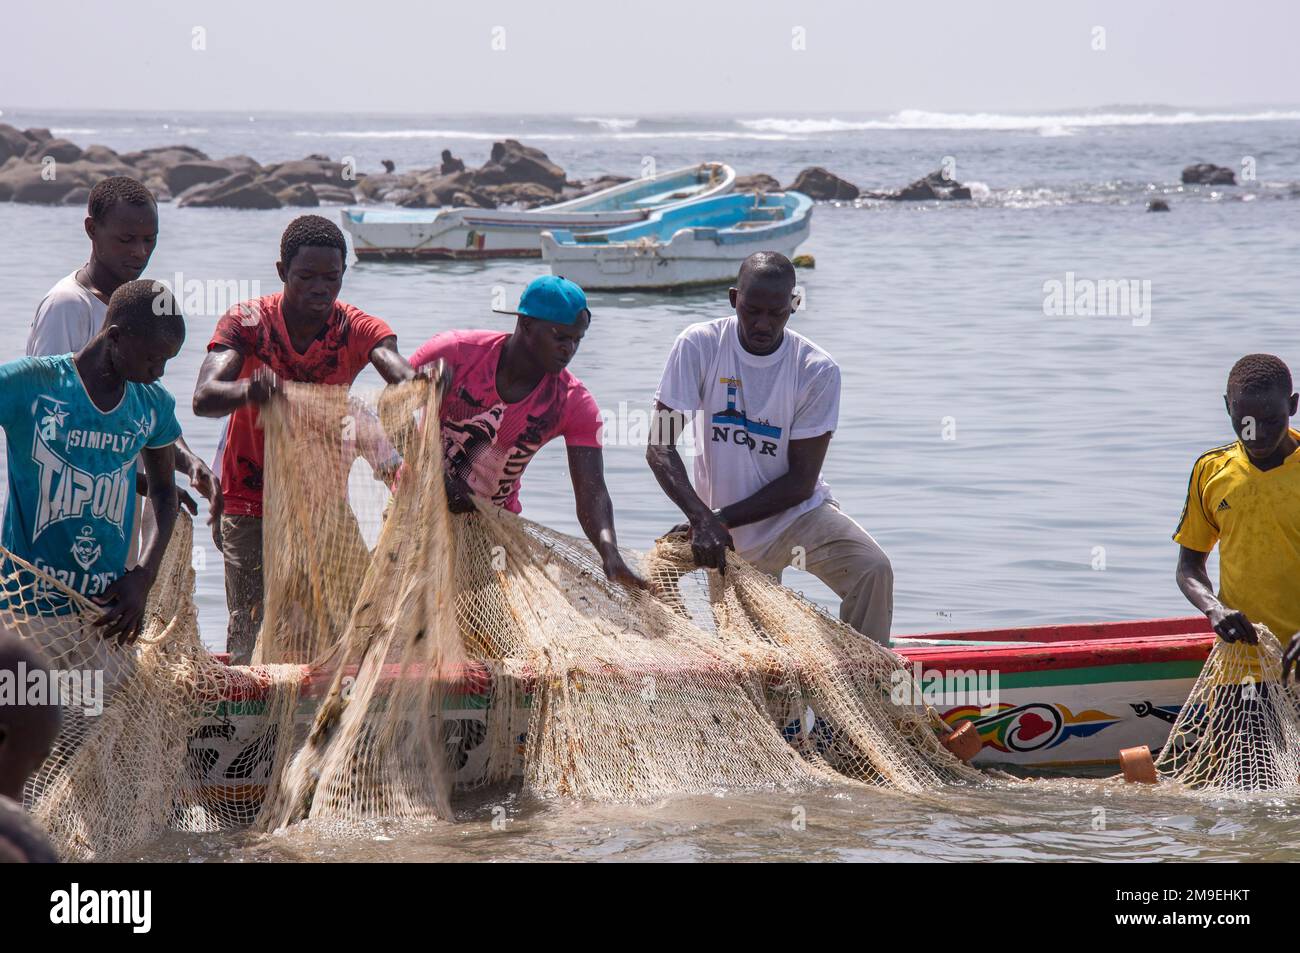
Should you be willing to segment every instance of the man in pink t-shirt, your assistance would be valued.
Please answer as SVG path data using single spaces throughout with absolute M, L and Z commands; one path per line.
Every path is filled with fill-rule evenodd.
M 418 369 L 442 359 L 452 380 L 440 413 L 450 506 L 455 513 L 473 510 L 473 496 L 518 513 L 521 477 L 529 462 L 543 445 L 561 435 L 565 439 L 579 522 L 601 558 L 607 579 L 632 587 L 645 588 L 646 583 L 627 566 L 618 550 L 611 502 L 604 479 L 600 412 L 590 392 L 567 368 L 591 322 L 585 294 L 576 284 L 561 277 L 545 276 L 530 282 L 514 312 L 518 319 L 513 333 L 459 329 L 434 336 L 415 352 L 410 363 Z

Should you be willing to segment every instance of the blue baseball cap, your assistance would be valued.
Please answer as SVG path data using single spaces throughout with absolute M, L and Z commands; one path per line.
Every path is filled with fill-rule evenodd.
M 575 324 L 584 313 L 590 316 L 585 292 L 575 283 L 561 276 L 547 275 L 536 278 L 530 282 L 520 297 L 518 310 L 492 309 L 498 313 L 522 316 L 568 325 Z

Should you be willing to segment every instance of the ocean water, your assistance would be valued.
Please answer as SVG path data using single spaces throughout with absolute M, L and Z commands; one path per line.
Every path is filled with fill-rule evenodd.
M 1228 368 L 1243 353 L 1269 350 L 1300 368 L 1300 109 L 1113 109 L 1032 116 L 906 112 L 881 116 L 792 118 L 261 116 L 5 112 L 1 120 L 123 150 L 184 141 L 217 156 L 243 152 L 267 162 L 321 152 L 376 172 L 385 157 L 402 169 L 432 165 L 443 147 L 478 165 L 495 138 L 510 136 L 543 149 L 573 177 L 638 172 L 647 156 L 661 169 L 713 158 L 788 182 L 804 166 L 820 164 L 866 188 L 898 187 L 952 160 L 956 178 L 974 186 L 975 202 L 819 206 L 805 247 L 818 264 L 800 275 L 807 304 L 790 325 L 831 352 L 843 369 L 841 417 L 824 472 L 842 506 L 872 532 L 895 563 L 897 633 L 1191 614 L 1172 578 L 1177 551 L 1171 540 L 1195 457 L 1232 437 L 1221 397 Z M 1289 812 L 1273 802 L 1171 804 L 1120 796 L 1122 821 L 1099 832 L 1088 826 L 1095 795 L 1019 792 L 1013 796 L 955 795 L 949 806 L 848 791 L 824 796 L 822 822 L 792 836 L 788 795 L 739 795 L 619 808 L 509 802 L 531 840 L 490 839 L 486 806 L 468 806 L 465 829 L 402 840 L 399 856 L 589 857 L 1108 858 L 1235 858 L 1263 832 L 1290 828 Z M 594 323 L 572 367 L 607 411 L 630 423 L 647 410 L 671 339 L 687 324 L 727 314 L 725 291 L 681 295 L 593 294 Z M 513 299 L 542 266 L 541 261 L 353 265 L 342 297 L 390 321 L 406 354 L 433 333 L 456 327 L 508 327 L 491 309 L 494 293 Z M 180 209 L 165 204 L 150 277 L 240 283 L 263 294 L 274 291 L 279 232 L 295 213 Z M 0 359 L 19 357 L 35 305 L 49 286 L 86 260 L 81 210 L 0 204 Z M 679 519 L 644 464 L 642 445 L 614 434 L 605 459 L 621 542 L 641 549 Z M 191 446 L 211 458 L 220 426 L 189 413 L 193 383 L 217 314 L 190 309 L 188 341 L 166 374 Z M 579 533 L 562 446 L 541 451 L 523 481 L 524 514 L 561 530 Z M 1045 313 L 1052 281 L 1135 281 L 1142 305 L 1123 314 L 1077 316 Z M 198 580 L 202 635 L 216 649 L 224 643 L 224 601 L 219 556 L 208 542 Z M 1178 170 L 1200 160 L 1254 172 L 1240 187 L 1181 187 Z M 277 853 L 280 841 L 173 844 L 182 855 L 256 858 Z M 786 582 L 831 607 L 830 594 L 815 579 L 790 571 Z M 1171 204 L 1170 214 L 1147 214 L 1145 201 L 1159 195 Z

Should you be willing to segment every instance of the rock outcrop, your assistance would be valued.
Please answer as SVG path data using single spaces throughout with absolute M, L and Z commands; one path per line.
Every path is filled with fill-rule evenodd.
M 1185 167 L 1181 173 L 1182 184 L 1225 185 L 1237 185 L 1235 172 L 1230 168 L 1207 163 L 1200 163 Z
M 20 129 L 0 123 L 0 200 L 54 204 L 83 201 L 85 192 L 101 179 L 114 175 L 128 175 L 141 180 L 161 202 L 175 200 L 179 206 L 266 209 L 283 207 L 313 207 L 324 203 L 387 202 L 407 207 L 461 207 L 492 208 L 507 205 L 529 208 L 575 198 L 628 180 L 620 176 L 604 176 L 584 182 L 569 182 L 565 172 L 542 151 L 511 139 L 494 143 L 487 162 L 478 169 L 468 168 L 446 149 L 438 166 L 395 174 L 392 161 L 383 162 L 386 171 L 368 175 L 320 154 L 264 166 L 245 154 L 214 159 L 198 148 L 181 144 L 155 147 L 120 154 L 105 145 L 92 145 L 85 148 L 52 135 L 48 129 Z
M 816 201 L 851 201 L 859 197 L 860 191 L 858 187 L 821 167 L 808 167 L 800 172 L 793 183 L 787 187 L 787 191 L 799 191 Z
M 536 148 L 524 146 L 516 140 L 508 139 L 493 144 L 489 160 L 473 174 L 473 185 L 477 187 L 493 185 L 531 183 L 542 185 L 556 194 L 564 187 L 566 176 L 564 170 L 550 160 L 544 152 Z
M 782 190 L 778 180 L 774 177 L 765 173 L 757 173 L 751 175 L 737 176 L 735 180 L 734 191 L 739 192 L 777 192 Z
M 279 209 L 283 204 L 276 194 L 268 189 L 265 184 L 257 181 L 248 173 L 237 173 L 218 181 L 194 186 L 178 197 L 177 202 L 179 207 L 258 209 Z
M 233 172 L 223 164 L 210 161 L 191 161 L 179 163 L 162 170 L 161 176 L 172 195 L 177 195 L 196 185 L 211 183 L 229 177 Z
M 898 190 L 890 192 L 863 192 L 865 198 L 895 201 L 961 200 L 971 199 L 972 195 L 970 188 L 951 178 L 946 177 L 941 171 L 935 171 Z
M 31 141 L 19 130 L 8 124 L 0 123 L 0 165 L 15 157 L 21 158 L 31 146 Z
M 275 195 L 285 207 L 315 207 L 320 205 L 320 200 L 312 186 L 305 183 L 299 183 L 291 185 L 287 185 L 282 189 L 278 190 Z
M 83 157 L 83 150 L 75 144 L 65 139 L 55 138 L 40 142 L 35 142 L 30 145 L 24 156 L 28 161 L 41 162 L 50 157 L 60 163 L 74 162 Z

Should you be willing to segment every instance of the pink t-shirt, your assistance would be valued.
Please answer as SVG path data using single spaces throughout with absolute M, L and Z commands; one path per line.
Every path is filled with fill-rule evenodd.
M 449 472 L 465 481 L 475 494 L 516 513 L 520 512 L 519 492 L 523 471 L 540 448 L 562 434 L 567 446 L 601 447 L 602 423 L 598 406 L 585 385 L 568 370 L 546 375 L 532 392 L 521 401 L 506 404 L 497 393 L 495 379 L 502 348 L 508 333 L 482 330 L 456 330 L 434 336 L 416 351 L 410 362 L 417 369 L 442 358 L 454 374 L 452 388 L 443 403 L 440 414 L 445 460 Z

